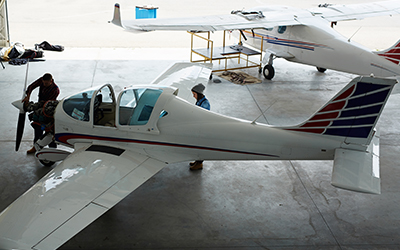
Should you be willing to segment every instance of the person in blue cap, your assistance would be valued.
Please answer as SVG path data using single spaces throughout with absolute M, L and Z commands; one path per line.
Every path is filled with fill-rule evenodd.
M 210 103 L 204 94 L 205 87 L 202 83 L 195 85 L 191 90 L 194 98 L 196 99 L 196 105 L 205 109 L 210 110 Z M 190 165 L 190 170 L 199 170 L 203 169 L 203 160 L 198 160 L 194 162 L 191 162 Z

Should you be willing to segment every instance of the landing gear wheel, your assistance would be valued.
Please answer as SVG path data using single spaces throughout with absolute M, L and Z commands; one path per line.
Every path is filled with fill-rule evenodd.
M 326 68 L 316 67 L 319 72 L 324 73 L 327 69 Z
M 39 160 L 40 163 L 47 167 L 49 167 L 53 165 L 54 165 L 55 162 L 50 161 L 46 160 Z
M 269 80 L 270 80 L 274 77 L 275 73 L 273 66 L 269 64 L 268 64 L 264 66 L 263 71 L 264 77 Z

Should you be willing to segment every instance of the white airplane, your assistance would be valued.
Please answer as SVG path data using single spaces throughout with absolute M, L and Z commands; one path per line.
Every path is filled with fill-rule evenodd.
M 331 24 L 339 21 L 361 19 L 375 16 L 400 14 L 400 0 L 360 4 L 340 5 L 333 5 L 327 4 L 307 10 L 284 6 L 267 6 L 254 8 L 247 11 L 233 11 L 228 15 L 162 19 L 144 19 L 121 21 L 121 17 L 119 5 L 115 4 L 114 16 L 111 22 L 131 32 L 161 30 L 213 31 L 230 30 L 239 30 L 246 43 L 254 47 L 265 51 L 264 59 L 262 60 L 264 77 L 271 80 L 275 74 L 273 63 L 273 58 L 283 58 L 290 61 L 315 66 L 321 72 L 330 69 L 361 75 L 371 75 L 385 77 L 400 75 L 400 40 L 390 48 L 379 52 L 371 50 L 346 38 L 331 28 Z
M 49 161 L 62 161 L 26 192 L 0 213 L 0 249 L 56 249 L 111 208 L 159 171 L 168 163 L 196 160 L 333 160 L 332 185 L 345 189 L 376 194 L 380 194 L 379 161 L 379 138 L 375 131 L 375 126 L 397 80 L 366 77 L 356 77 L 308 120 L 296 126 L 271 126 L 224 116 L 198 107 L 177 96 L 179 90 L 172 86 L 179 86 L 186 97 L 190 92 L 190 87 L 199 82 L 207 82 L 213 65 L 207 64 L 177 63 L 148 86 L 135 86 L 124 89 L 116 96 L 110 84 L 85 90 L 65 98 L 59 102 L 55 112 L 55 138 L 59 143 L 73 148 L 73 153 L 58 149 L 43 148 L 36 155 L 39 159 Z M 25 113 L 20 100 L 14 104 Z

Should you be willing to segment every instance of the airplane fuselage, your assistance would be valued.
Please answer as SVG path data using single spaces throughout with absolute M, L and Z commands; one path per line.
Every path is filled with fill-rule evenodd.
M 341 141 L 333 137 L 313 135 L 282 129 L 272 126 L 254 123 L 224 116 L 199 108 L 172 94 L 173 89 L 165 88 L 153 110 L 149 121 L 143 125 L 120 125 L 122 111 L 120 103 L 115 104 L 109 109 L 117 115 L 105 116 L 115 120 L 109 122 L 112 126 L 93 124 L 92 120 L 86 121 L 80 121 L 66 114 L 62 103 L 58 106 L 55 117 L 56 139 L 60 142 L 71 146 L 94 142 L 105 145 L 112 145 L 116 147 L 127 148 L 138 153 L 150 156 L 168 163 L 195 160 L 226 160 L 230 159 L 243 160 L 288 160 L 292 159 L 303 160 L 332 160 L 334 156 L 334 150 L 341 146 Z M 159 116 L 163 111 L 168 113 L 164 116 Z
M 374 53 L 369 49 L 353 41 L 346 38 L 330 27 L 328 22 L 321 19 L 319 22 L 312 22 L 308 24 L 291 26 L 281 26 L 270 29 L 254 29 L 253 32 L 249 31 L 243 31 L 248 41 L 242 40 L 244 42 L 261 50 L 261 38 L 263 38 L 263 49 L 268 55 L 271 53 L 286 60 L 327 69 L 331 69 L 359 75 L 372 75 L 382 77 L 388 77 L 400 75 L 400 66 Z M 263 63 L 268 63 L 265 59 Z
M 379 77 L 388 77 L 400 75 L 400 41 L 388 49 L 382 52 L 375 52 L 346 38 L 334 30 L 331 26 L 339 21 L 346 21 L 360 19 L 367 17 L 400 14 L 400 5 L 398 1 L 383 1 L 370 3 L 343 5 L 323 4 L 311 9 L 301 9 L 289 6 L 269 5 L 256 7 L 247 11 L 241 10 L 232 11 L 230 15 L 223 15 L 145 20 L 130 20 L 122 22 L 118 3 L 115 5 L 112 23 L 132 32 L 143 31 L 167 30 L 206 31 L 218 31 L 235 30 L 238 36 L 243 37 L 242 41 L 266 52 L 263 61 L 264 66 L 263 73 L 266 79 L 273 79 L 275 71 L 272 65 L 274 57 L 278 57 L 299 63 L 316 66 L 320 72 L 330 69 L 361 75 L 373 75 Z

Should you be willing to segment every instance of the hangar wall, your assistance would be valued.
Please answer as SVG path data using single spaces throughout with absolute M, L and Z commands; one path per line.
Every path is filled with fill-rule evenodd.
M 9 45 L 9 39 L 8 22 L 7 9 L 7 5 L 6 0 L 0 0 L 0 47 L 8 47 Z

